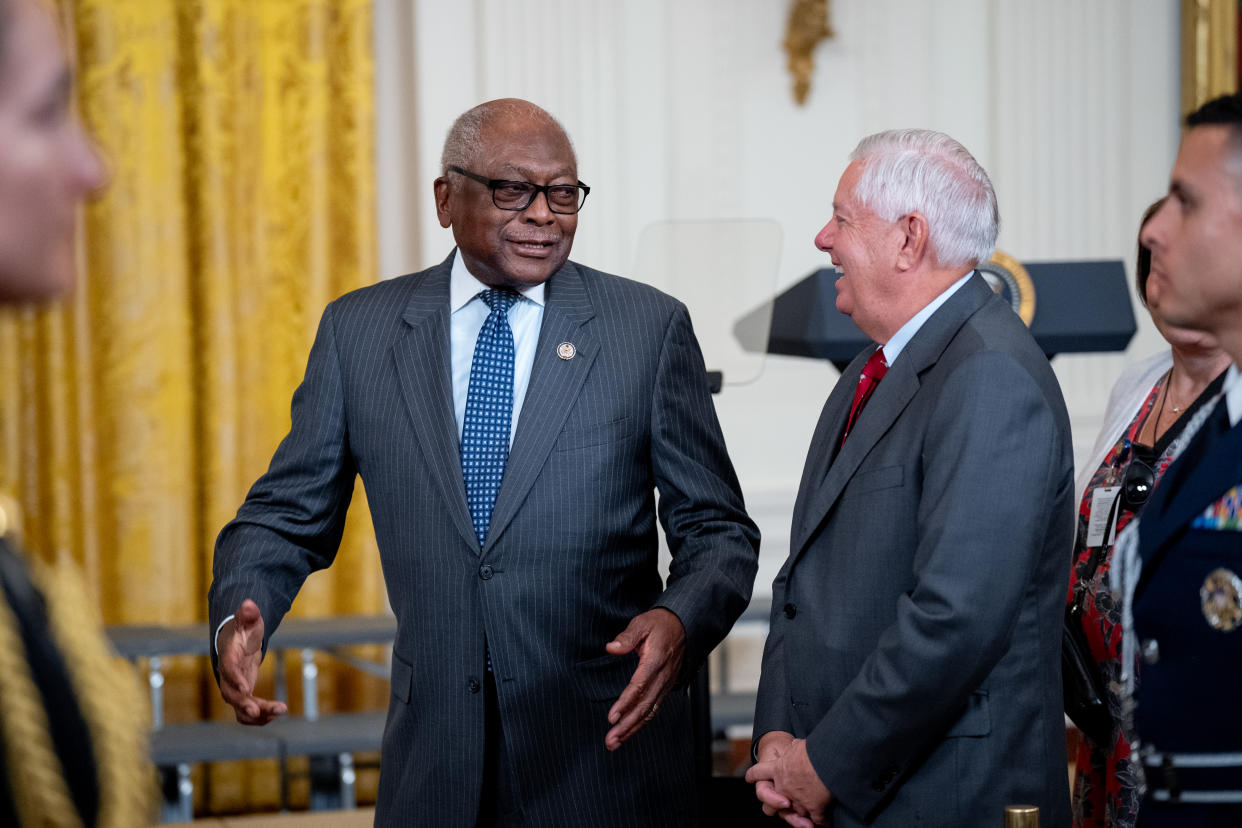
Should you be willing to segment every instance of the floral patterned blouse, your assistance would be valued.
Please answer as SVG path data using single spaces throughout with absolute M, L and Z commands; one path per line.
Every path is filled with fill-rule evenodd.
M 1136 513 L 1117 503 L 1116 525 L 1102 548 L 1087 546 L 1088 529 L 1093 492 L 1100 487 L 1122 485 L 1129 462 L 1136 457 L 1149 465 L 1157 482 L 1175 457 L 1173 442 L 1203 401 L 1211 396 L 1220 381 L 1212 383 L 1161 437 L 1153 448 L 1135 443 L 1135 438 L 1154 411 L 1168 377 L 1167 372 L 1152 388 L 1129 425 L 1105 457 L 1085 488 L 1079 511 L 1072 574 L 1067 602 L 1073 602 L 1081 591 L 1086 592 L 1081 619 L 1088 642 L 1105 682 L 1108 706 L 1114 722 L 1113 734 L 1108 744 L 1097 744 L 1084 734 L 1078 748 L 1072 800 L 1073 828 L 1134 828 L 1140 800 L 1141 775 L 1136 763 L 1131 761 L 1130 744 L 1133 739 L 1130 712 L 1123 709 L 1120 680 L 1122 631 L 1120 602 L 1109 587 L 1107 574 L 1112 560 L 1112 542 Z M 1093 553 L 1100 561 L 1088 581 Z

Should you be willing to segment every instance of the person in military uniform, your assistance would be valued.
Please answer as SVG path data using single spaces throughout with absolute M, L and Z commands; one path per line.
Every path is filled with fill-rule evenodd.
M 1242 679 L 1242 411 L 1242 381 L 1237 366 L 1242 357 L 1242 97 L 1233 94 L 1210 102 L 1186 118 L 1188 127 L 1172 171 L 1168 199 L 1143 230 L 1142 241 L 1153 253 L 1147 300 L 1171 325 L 1203 331 L 1215 337 L 1232 360 L 1220 397 L 1193 425 L 1198 431 L 1154 489 L 1137 527 L 1137 558 L 1126 615 L 1132 630 L 1131 647 L 1138 664 L 1133 706 L 1138 749 L 1147 785 L 1138 820 L 1138 828 L 1242 825 L 1242 714 L 1238 711 Z
M 126 828 L 149 823 L 151 774 L 145 759 L 146 734 L 134 716 L 142 701 L 134 674 L 110 657 L 98 623 L 83 615 L 90 602 L 79 574 L 68 565 L 51 567 L 21 555 L 15 542 L 16 504 L 0 497 L 0 826 L 111 826 Z M 52 7 L 43 0 L 0 0 L 0 304 L 32 304 L 61 296 L 72 285 L 75 273 L 74 216 L 83 198 L 104 184 L 104 171 L 94 147 L 71 111 L 70 71 Z

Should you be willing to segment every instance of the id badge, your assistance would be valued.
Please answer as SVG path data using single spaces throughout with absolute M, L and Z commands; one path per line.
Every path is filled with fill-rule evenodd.
M 1114 532 L 1116 514 L 1113 510 L 1113 506 L 1121 491 L 1121 486 L 1108 486 L 1096 488 L 1092 491 L 1086 545 L 1090 547 L 1097 547 L 1111 543 Z

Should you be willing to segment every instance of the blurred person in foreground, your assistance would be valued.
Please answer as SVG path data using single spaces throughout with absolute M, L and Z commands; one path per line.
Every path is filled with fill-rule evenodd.
M 381 760 L 376 822 L 382 825 L 685 826 L 697 823 L 686 683 L 748 603 L 757 566 L 758 532 L 746 514 L 708 389 L 704 363 L 684 305 L 654 289 L 567 260 L 587 192 L 567 133 L 548 113 L 527 101 L 508 99 L 484 103 L 460 116 L 448 133 L 433 194 L 439 219 L 458 246 L 439 266 L 346 294 L 326 308 L 302 384 L 293 397 L 291 430 L 217 543 L 209 605 L 217 640 L 220 688 L 242 722 L 261 724 L 285 712 L 284 705 L 252 695 L 262 653 L 306 575 L 333 562 L 356 477 L 364 483 L 397 627 L 392 663 L 392 692 Z M 673 556 L 666 584 L 658 568 L 657 520 Z
M 1112 581 L 1123 597 L 1123 676 L 1134 695 L 1134 729 L 1146 787 L 1137 823 L 1140 828 L 1210 828 L 1242 825 L 1242 716 L 1237 708 L 1242 677 L 1242 433 L 1242 380 L 1237 367 L 1242 355 L 1242 95 L 1218 97 L 1189 115 L 1165 201 L 1140 234 L 1152 255 L 1147 301 L 1166 325 L 1197 330 L 1215 339 L 1231 360 L 1218 404 L 1202 410 L 1185 428 L 1192 437 L 1155 487 L 1139 519 L 1117 540 Z
M 52 567 L 23 556 L 15 544 L 16 504 L 0 502 L 0 826 L 78 825 L 129 828 L 149 822 L 154 778 L 145 758 L 146 734 L 135 712 L 143 707 L 135 675 L 111 658 L 80 575 L 68 563 Z M 82 199 L 104 185 L 105 173 L 93 144 L 72 112 L 70 67 L 53 9 L 42 0 L 0 0 L 0 302 L 7 306 L 43 303 L 65 294 L 73 284 L 76 268 L 74 224 Z
M 1139 241 L 1136 268 L 1136 290 L 1158 331 L 1171 347 L 1127 368 L 1115 382 L 1104 416 L 1104 424 L 1088 461 L 1078 476 L 1079 514 L 1068 601 L 1082 609 L 1076 614 L 1100 674 L 1113 727 L 1108 734 L 1084 734 L 1077 752 L 1073 793 L 1074 828 L 1133 828 L 1138 810 L 1141 780 L 1131 756 L 1132 731 L 1121 691 L 1121 603 L 1109 585 L 1114 539 L 1143 507 L 1153 487 L 1186 445 L 1186 426 L 1206 404 L 1209 408 L 1218 398 L 1230 360 L 1210 334 L 1168 325 L 1147 294 L 1152 252 Z M 1140 233 L 1164 202 L 1164 198 L 1147 208 L 1140 225 Z
M 1073 532 L 1073 468 L 1068 417 L 1055 375 L 1024 323 L 973 268 L 991 256 L 999 221 L 995 194 L 986 172 L 962 145 L 943 133 L 906 129 L 865 137 L 851 155 L 832 202 L 833 216 L 815 239 L 839 270 L 837 305 L 874 342 L 850 364 L 829 396 L 812 440 L 793 515 L 790 556 L 774 581 L 771 628 L 765 648 L 755 721 L 758 763 L 747 774 L 765 808 L 797 826 L 984 826 L 1001 824 L 1005 804 L 1037 804 L 1044 828 L 1070 824 L 1060 664 L 1062 618 Z

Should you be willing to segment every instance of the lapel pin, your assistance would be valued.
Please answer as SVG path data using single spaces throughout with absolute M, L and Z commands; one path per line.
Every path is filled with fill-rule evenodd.
M 557 348 L 557 354 L 560 359 L 568 361 L 573 359 L 576 354 L 576 348 L 573 343 L 566 341 L 560 343 Z

